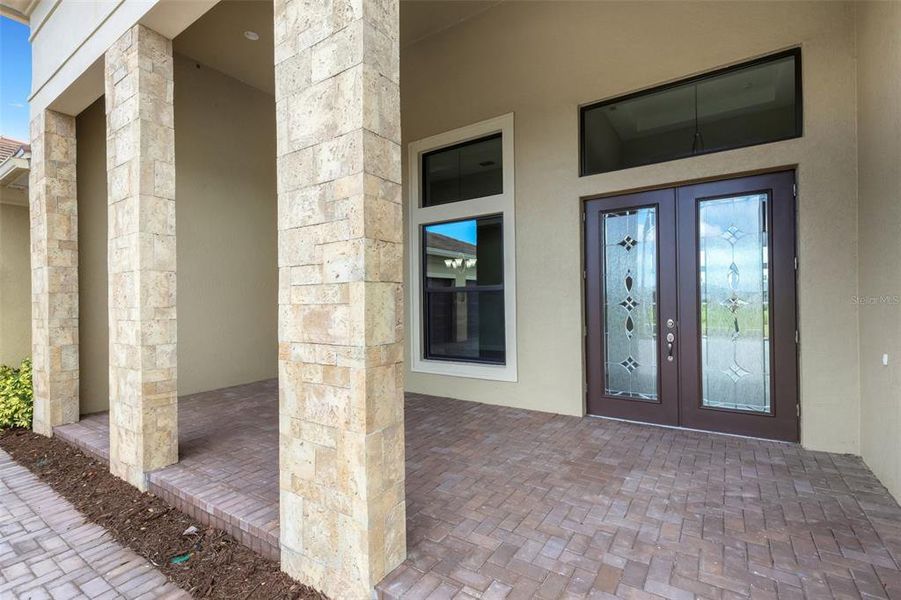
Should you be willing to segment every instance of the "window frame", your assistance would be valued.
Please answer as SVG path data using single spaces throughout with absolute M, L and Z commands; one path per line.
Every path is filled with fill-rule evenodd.
M 578 127 L 579 177 L 603 175 L 646 166 L 660 164 L 700 156 L 784 141 L 803 137 L 804 128 L 803 111 L 802 51 L 800 46 L 768 54 L 688 77 L 621 95 L 580 105 L 578 109 Z M 695 84 L 701 81 L 721 76 L 747 68 L 777 61 L 789 57 L 794 57 L 795 91 L 795 117 L 796 123 L 795 134 L 766 141 L 721 148 L 697 151 L 691 154 L 658 161 L 645 162 L 608 171 L 587 171 L 586 166 L 585 143 L 585 114 L 591 110 L 683 86 Z
M 413 142 L 408 145 L 409 200 L 408 239 L 410 243 L 408 289 L 410 324 L 411 372 L 510 382 L 517 381 L 515 236 L 514 197 L 514 119 L 513 112 Z M 504 275 L 505 364 L 448 359 L 426 358 L 425 275 L 423 271 L 423 229 L 428 225 L 491 216 L 498 215 L 502 217 L 502 239 Z M 424 207 L 422 203 L 422 158 L 425 154 L 500 133 L 502 137 L 502 193 L 494 195 Z
M 499 284 L 488 284 L 462 287 L 450 286 L 445 288 L 429 286 L 427 269 L 421 269 L 421 288 L 423 303 L 422 309 L 423 323 L 430 323 L 430 311 L 428 298 L 430 294 L 450 294 L 462 293 L 467 294 L 481 292 L 505 292 L 506 278 Z M 467 358 L 450 356 L 429 356 L 431 329 L 424 326 L 423 331 L 423 360 L 458 363 L 496 365 L 506 365 L 506 339 L 504 353 L 505 357 L 503 362 L 479 358 Z M 494 214 L 451 221 L 443 223 L 430 223 L 422 225 L 419 230 L 420 236 L 421 264 L 426 264 L 427 260 L 426 233 L 426 228 L 431 226 L 464 221 L 484 219 L 500 219 L 502 224 L 501 231 L 501 262 L 503 262 L 505 250 L 503 244 L 503 214 Z M 506 311 L 504 317 L 504 325 L 506 330 Z

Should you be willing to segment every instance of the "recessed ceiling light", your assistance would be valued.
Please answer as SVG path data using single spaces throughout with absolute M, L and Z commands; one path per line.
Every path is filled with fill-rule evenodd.
M 244 31 L 243 35 L 247 39 L 251 41 L 258 41 L 260 38 L 259 34 L 256 32 L 248 30 L 249 31 Z

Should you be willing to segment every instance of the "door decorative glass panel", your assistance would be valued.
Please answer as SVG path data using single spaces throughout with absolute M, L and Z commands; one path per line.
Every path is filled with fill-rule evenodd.
M 605 391 L 607 395 L 643 400 L 658 400 L 657 289 L 657 208 L 649 207 L 603 214 L 604 275 Z
M 699 262 L 702 406 L 760 413 L 771 413 L 770 381 L 769 280 L 767 221 L 767 194 L 755 194 L 699 201 Z

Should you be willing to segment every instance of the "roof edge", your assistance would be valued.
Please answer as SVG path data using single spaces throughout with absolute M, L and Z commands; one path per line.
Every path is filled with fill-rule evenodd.
M 0 16 L 10 18 L 10 19 L 26 25 L 30 24 L 28 16 L 19 11 L 8 6 L 4 3 L 0 3 Z

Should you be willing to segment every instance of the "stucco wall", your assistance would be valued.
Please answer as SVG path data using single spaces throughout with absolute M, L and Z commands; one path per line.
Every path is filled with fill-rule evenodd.
M 76 123 L 77 162 L 76 171 L 79 235 L 79 398 L 81 414 L 87 414 L 106 410 L 108 406 L 109 375 L 108 358 L 107 214 L 108 207 L 107 192 L 105 113 L 104 99 L 102 97 L 77 116 Z
M 570 414 L 583 415 L 583 379 L 580 197 L 775 167 L 799 165 L 799 305 L 801 340 L 800 368 L 802 444 L 810 448 L 847 452 L 858 452 L 859 398 L 858 319 L 850 298 L 857 293 L 856 82 L 854 8 L 838 3 L 502 3 L 464 23 L 402 49 L 402 123 L 405 144 L 424 137 L 512 111 L 515 115 L 517 289 L 519 382 L 504 383 L 408 373 L 407 390 Z M 804 136 L 798 139 L 582 178 L 578 177 L 578 105 L 644 88 L 799 44 L 803 47 Z
M 181 57 L 175 59 L 176 194 L 178 315 L 178 394 L 183 395 L 277 376 L 277 318 L 275 124 L 273 98 L 236 80 Z M 78 117 L 78 172 L 80 267 L 81 410 L 88 413 L 108 408 L 107 332 L 105 120 L 102 99 Z
M 868 465 L 897 498 L 901 498 L 901 370 L 898 365 L 901 360 L 901 235 L 901 104 L 901 3 L 867 2 L 857 6 L 859 134 L 860 295 L 862 299 L 859 307 L 861 379 L 861 452 Z M 884 352 L 889 355 L 889 366 L 881 365 Z
M 178 320 L 178 390 L 180 395 L 277 376 L 277 243 L 276 239 L 275 98 L 185 58 L 175 57 L 175 117 Z
M 0 202 L 0 364 L 18 365 L 22 359 L 31 354 L 31 332 L 30 309 L 31 298 L 30 277 L 30 224 L 28 207 L 3 203 L 7 200 L 6 195 L 21 195 L 19 191 L 5 189 L 1 192 L 4 196 Z

